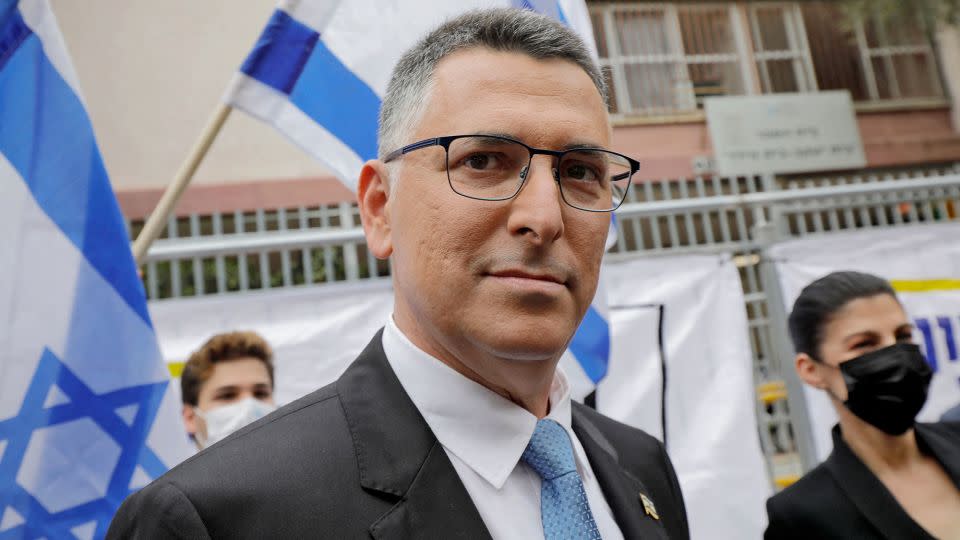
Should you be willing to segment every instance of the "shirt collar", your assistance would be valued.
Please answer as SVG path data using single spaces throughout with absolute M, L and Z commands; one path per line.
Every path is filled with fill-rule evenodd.
M 441 444 L 497 489 L 501 488 L 510 474 L 517 465 L 536 427 L 537 418 L 528 411 L 487 388 L 467 378 L 414 345 L 399 329 L 391 317 L 383 332 L 383 346 L 387 359 L 405 390 Z M 573 433 L 571 426 L 570 386 L 563 371 L 558 366 L 550 391 L 550 412 L 547 417 L 556 421 L 565 428 L 573 443 L 574 453 L 581 475 L 591 473 L 584 452 Z

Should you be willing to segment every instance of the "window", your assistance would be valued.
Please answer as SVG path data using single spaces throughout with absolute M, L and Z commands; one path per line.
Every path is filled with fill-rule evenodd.
M 863 58 L 864 74 L 869 96 L 871 100 L 942 97 L 932 46 L 919 19 L 880 22 L 875 19 L 856 25 L 857 42 Z
M 810 50 L 819 90 L 849 90 L 854 101 L 863 101 L 869 99 L 860 64 L 861 59 L 857 44 L 852 32 L 839 23 L 844 16 L 839 7 L 820 2 L 812 2 L 801 7 L 807 31 Z
M 889 20 L 883 23 L 874 18 L 861 22 L 844 22 L 843 14 L 837 6 L 827 2 L 808 2 L 800 5 L 810 36 L 811 51 L 820 89 L 849 89 L 855 101 L 866 102 L 901 101 L 944 98 L 932 45 L 920 20 Z
M 818 1 L 705 2 L 591 2 L 589 6 L 600 59 L 611 91 L 611 113 L 619 118 L 688 115 L 702 109 L 704 99 L 709 96 L 847 89 L 855 102 L 900 104 L 945 99 L 931 39 L 919 21 L 848 21 L 836 2 Z
M 744 48 L 740 38 L 743 34 L 733 4 L 592 4 L 590 8 L 601 64 L 607 74 L 611 90 L 611 111 L 620 116 L 650 116 L 680 114 L 699 110 L 706 96 L 744 93 L 748 77 L 744 69 Z
M 804 20 L 798 5 L 794 3 L 762 3 L 750 5 L 749 11 L 753 49 L 762 92 L 766 93 L 815 91 L 817 87 L 816 77 L 812 67 Z

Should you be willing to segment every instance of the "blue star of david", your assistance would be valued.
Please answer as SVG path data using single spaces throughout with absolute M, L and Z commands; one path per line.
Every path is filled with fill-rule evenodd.
M 102 394 L 96 394 L 86 385 L 49 349 L 45 349 L 17 416 L 0 421 L 0 449 L 5 444 L 0 461 L 0 516 L 11 506 L 25 522 L 0 533 L 0 540 L 18 538 L 74 538 L 71 528 L 95 522 L 94 538 L 103 538 L 111 520 L 122 501 L 131 493 L 130 482 L 138 464 L 150 477 L 155 478 L 166 471 L 166 466 L 147 445 L 146 441 L 168 383 L 164 382 L 134 386 Z M 104 496 L 55 513 L 49 512 L 37 498 L 17 483 L 16 477 L 24 459 L 31 436 L 35 430 L 81 419 L 90 419 L 121 448 L 119 458 L 113 470 Z M 55 385 L 70 402 L 44 407 L 45 400 Z M 121 417 L 116 409 L 136 404 L 137 412 L 131 423 Z M 77 447 L 82 448 L 85 441 L 77 440 Z

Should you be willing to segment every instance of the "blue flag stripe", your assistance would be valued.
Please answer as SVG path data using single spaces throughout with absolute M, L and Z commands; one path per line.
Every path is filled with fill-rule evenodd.
M 7 19 L 11 12 L 16 9 L 18 0 L 0 0 L 0 24 Z M 2 68 L 2 62 L 0 62 L 0 68 Z M 2 48 L 1 44 L 0 48 Z
M 609 324 L 594 307 L 590 306 L 571 342 L 569 347 L 587 375 L 596 384 L 607 375 L 608 363 L 610 345 Z
M 86 259 L 140 317 L 146 324 L 150 324 L 144 293 L 138 280 L 123 219 L 113 194 L 94 136 L 91 125 L 81 102 L 46 56 L 39 38 L 29 31 L 18 11 L 14 11 L 0 26 L 0 119 L 0 151 L 25 181 L 39 206 L 82 253 Z
M 285 94 L 290 94 L 319 38 L 319 34 L 315 31 L 292 18 L 282 10 L 275 10 L 260 37 L 240 69 L 240 71 Z
M 363 160 L 376 158 L 378 114 L 381 102 L 379 96 L 329 49 L 314 30 L 304 25 L 281 10 L 276 10 L 253 50 L 239 70 L 262 83 L 288 95 L 291 102 L 304 113 L 351 149 Z
M 0 70 L 2 70 L 13 54 L 19 47 L 32 33 L 18 13 L 14 13 L 11 17 L 4 19 L 0 19 L 3 23 L 0 26 Z
M 348 146 L 363 160 L 375 158 L 377 153 L 377 135 L 378 117 L 381 101 L 378 95 L 337 57 L 321 40 L 316 45 L 291 95 L 291 101 L 306 114 Z
M 553 18 L 566 25 L 568 24 L 559 1 L 557 0 L 513 0 L 511 3 L 513 7 L 534 11 Z
M 558 0 L 556 3 L 557 17 L 559 21 L 565 25 L 569 26 L 569 23 L 564 13 L 562 6 Z

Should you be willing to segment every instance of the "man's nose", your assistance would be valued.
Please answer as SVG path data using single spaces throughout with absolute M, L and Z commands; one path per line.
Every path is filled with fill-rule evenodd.
M 511 202 L 510 216 L 508 224 L 511 233 L 525 236 L 531 241 L 539 245 L 556 241 L 563 233 L 563 205 L 556 176 L 555 160 L 549 156 L 536 156 L 521 173 L 524 183 L 520 192 Z

